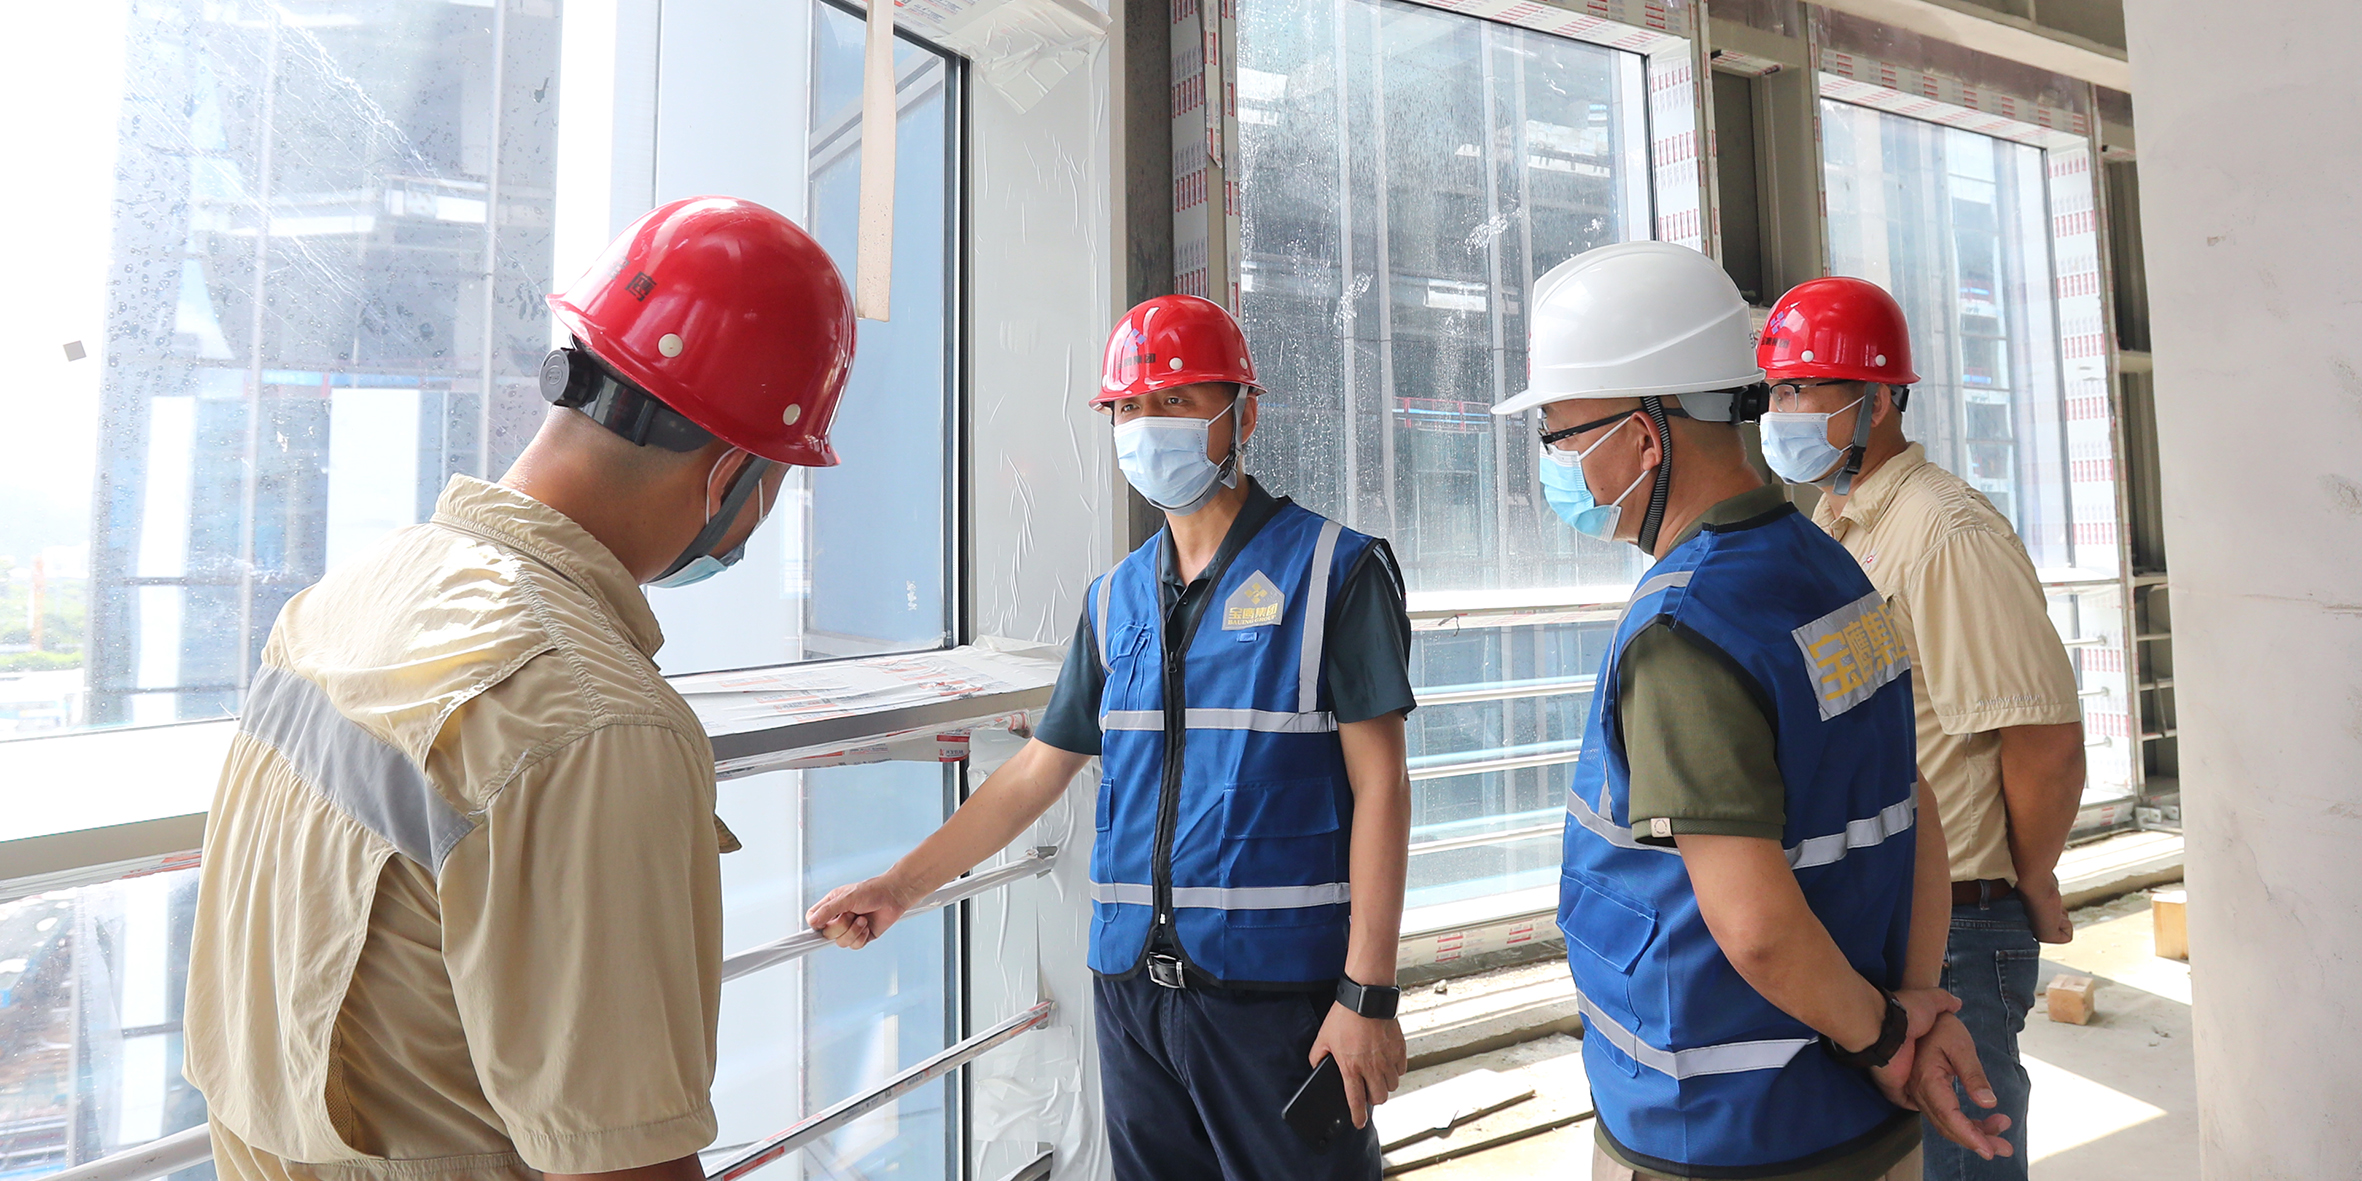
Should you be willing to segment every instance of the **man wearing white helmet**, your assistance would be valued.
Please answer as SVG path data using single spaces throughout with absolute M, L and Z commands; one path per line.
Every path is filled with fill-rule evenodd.
M 1540 486 L 1556 515 L 1586 536 L 1635 544 L 1652 558 L 1601 666 L 1568 802 L 1559 919 L 1586 1022 L 1585 1059 L 1599 1114 L 1594 1178 L 1715 1177 L 1832 1181 L 1919 1178 L 1919 1109 L 1980 1155 L 2007 1153 L 2005 1116 L 1970 1122 L 1951 1091 L 1957 1078 L 1978 1101 L 1991 1098 L 1951 996 L 1937 989 L 1949 913 L 1948 870 L 1936 816 L 1917 777 L 1909 665 L 1878 596 L 1851 557 L 1749 468 L 1736 423 L 1761 412 L 1763 375 L 1753 362 L 1746 305 L 1720 267 L 1694 250 L 1640 241 L 1593 250 L 1553 269 L 1535 287 L 1529 345 L 1531 388 L 1494 407 L 1502 415 L 1541 410 Z

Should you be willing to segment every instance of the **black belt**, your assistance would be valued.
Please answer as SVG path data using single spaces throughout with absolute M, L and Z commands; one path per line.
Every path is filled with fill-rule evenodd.
M 1187 987 L 1183 962 L 1177 956 L 1159 951 L 1150 951 L 1145 958 L 1145 967 L 1149 977 L 1156 985 L 1170 989 L 1182 989 Z
M 2002 879 L 1985 879 L 1968 881 L 1956 881 L 1951 884 L 1953 906 L 1981 906 L 2011 897 L 2016 891 L 2011 883 Z

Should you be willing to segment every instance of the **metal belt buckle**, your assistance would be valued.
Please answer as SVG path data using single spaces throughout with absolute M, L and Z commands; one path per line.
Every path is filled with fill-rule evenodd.
M 1152 981 L 1159 986 L 1170 989 L 1181 989 L 1185 987 L 1183 964 L 1177 956 L 1159 952 L 1152 952 L 1146 956 L 1147 971 Z

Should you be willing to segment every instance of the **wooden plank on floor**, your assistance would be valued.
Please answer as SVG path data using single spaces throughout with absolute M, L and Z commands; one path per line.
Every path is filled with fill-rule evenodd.
M 1514 1079 L 1492 1070 L 1482 1068 L 1392 1097 L 1374 1112 L 1383 1149 L 1390 1151 L 1417 1140 L 1446 1134 L 1456 1127 L 1533 1097 L 1535 1092 L 1531 1082 Z

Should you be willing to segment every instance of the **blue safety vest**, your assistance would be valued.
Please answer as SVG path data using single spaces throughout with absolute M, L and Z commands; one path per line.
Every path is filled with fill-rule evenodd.
M 1206 570 L 1213 595 L 1176 661 L 1167 661 L 1159 573 L 1162 532 L 1093 584 L 1088 606 L 1106 677 L 1101 716 L 1103 772 L 1091 869 L 1094 920 L 1089 963 L 1096 972 L 1118 976 L 1138 969 L 1159 923 L 1169 925 L 1184 962 L 1200 976 L 1228 986 L 1319 984 L 1341 975 L 1347 946 L 1352 800 L 1322 659 L 1329 606 L 1373 540 L 1285 501 L 1224 567 Z
M 1908 938 L 1915 849 L 1915 730 L 1908 661 L 1877 592 L 1845 550 L 1792 509 L 1783 509 L 1733 526 L 1705 528 L 1658 561 L 1638 586 L 1601 668 L 1568 804 L 1558 919 L 1586 1023 L 1585 1064 L 1603 1129 L 1634 1165 L 1675 1176 L 1714 1176 L 1717 1170 L 1783 1172 L 1841 1156 L 1877 1137 L 1898 1115 L 1863 1071 L 1842 1065 L 1815 1046 L 1816 1032 L 1762 998 L 1729 964 L 1701 916 L 1681 858 L 1669 843 L 1642 845 L 1632 836 L 1627 806 L 1630 771 L 1617 712 L 1619 658 L 1634 634 L 1659 619 L 1720 650 L 1746 674 L 1773 723 L 1778 764 L 1786 786 L 1783 845 L 1808 903 L 1850 963 L 1868 979 L 1889 988 L 1899 985 Z

